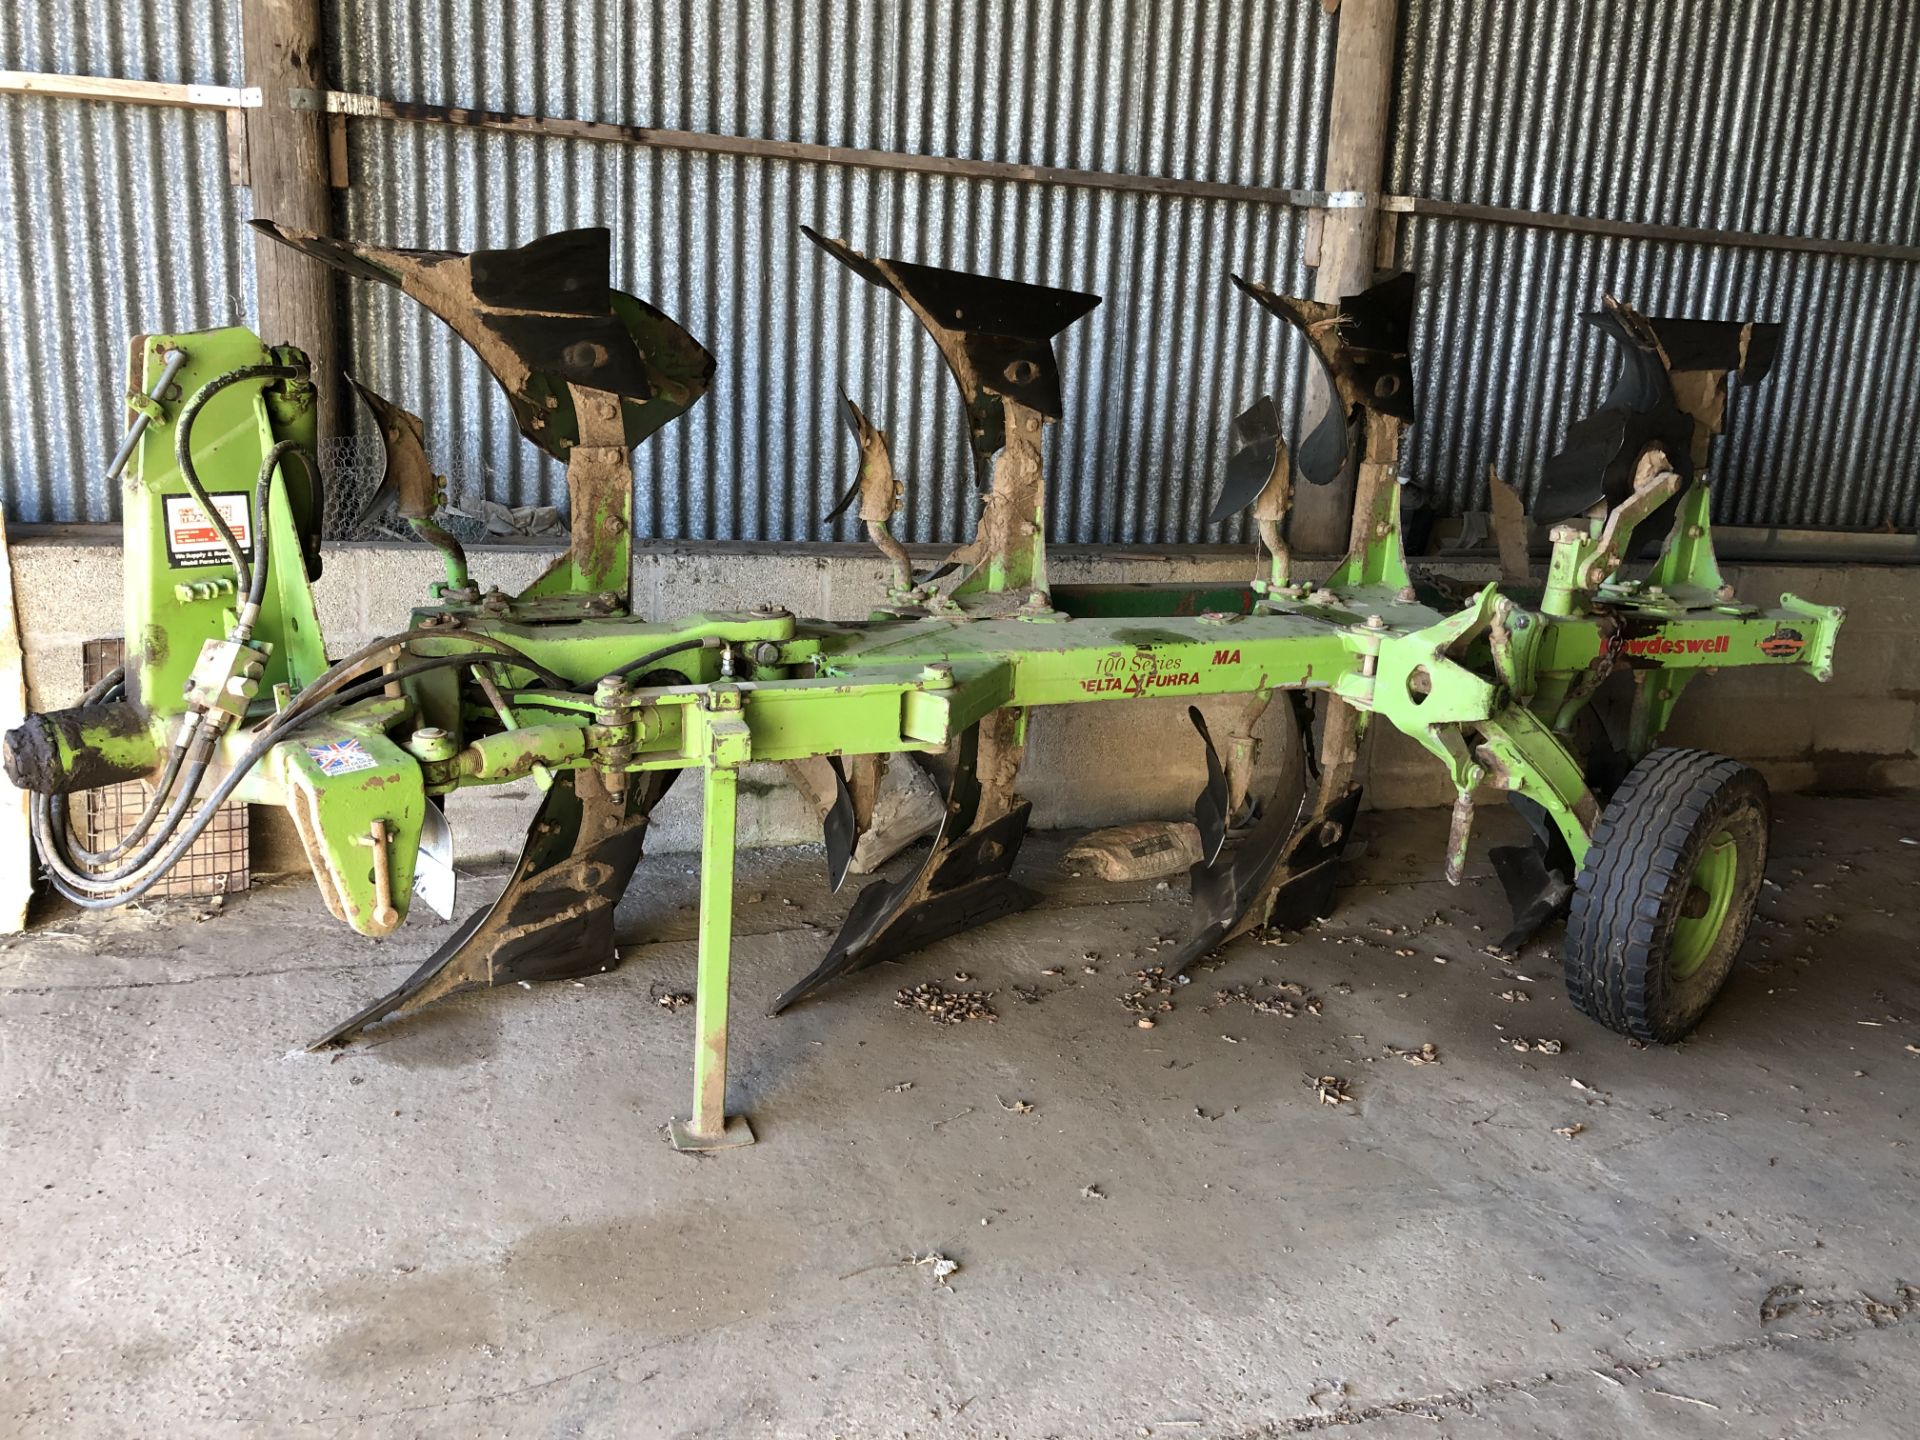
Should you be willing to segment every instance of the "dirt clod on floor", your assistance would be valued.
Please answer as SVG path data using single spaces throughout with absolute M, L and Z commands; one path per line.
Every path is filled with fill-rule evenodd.
M 1323 1007 L 1320 999 L 1308 994 L 1302 986 L 1290 983 L 1281 983 L 1264 986 L 1244 984 L 1216 990 L 1216 1004 L 1244 1004 L 1258 1013 L 1292 1019 L 1303 1015 L 1320 1016 Z M 1259 993 L 1264 988 L 1268 993 Z
M 903 988 L 897 992 L 895 1004 L 902 1008 L 918 1010 L 938 1024 L 951 1025 L 974 1020 L 996 1021 L 998 1017 L 988 1002 L 995 992 L 984 990 L 949 992 L 939 981 L 929 981 L 916 986 Z
M 1350 1093 L 1350 1080 L 1334 1075 L 1308 1076 L 1321 1104 L 1335 1106 L 1353 1102 L 1353 1097 Z
M 1413 1065 L 1429 1065 L 1438 1063 L 1440 1057 L 1436 1046 L 1429 1041 L 1411 1049 L 1389 1046 L 1385 1047 L 1385 1052 L 1389 1057 L 1402 1059 Z
M 1130 1012 L 1144 1016 L 1173 1011 L 1174 1005 L 1170 998 L 1175 988 L 1173 980 L 1167 977 L 1162 966 L 1150 966 L 1134 972 L 1135 987 L 1121 995 L 1121 1005 Z
M 960 1262 L 936 1251 L 930 1251 L 924 1255 L 909 1255 L 902 1263 L 918 1267 L 930 1267 L 932 1277 L 935 1282 L 943 1286 L 949 1286 L 949 1277 L 961 1268 Z

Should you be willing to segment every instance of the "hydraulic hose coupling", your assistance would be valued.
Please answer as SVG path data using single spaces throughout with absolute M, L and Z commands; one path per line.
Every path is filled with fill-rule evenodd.
M 229 719 L 244 720 L 249 705 L 258 692 L 268 656 L 264 646 L 249 645 L 243 640 L 230 637 L 225 641 L 209 639 L 204 642 L 185 692 L 189 709 L 205 712 L 218 731 Z

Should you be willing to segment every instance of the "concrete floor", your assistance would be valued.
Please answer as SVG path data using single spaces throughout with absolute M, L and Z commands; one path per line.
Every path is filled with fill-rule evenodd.
M 1504 916 L 1493 882 L 1435 883 L 1443 815 L 1372 816 L 1372 847 L 1335 919 L 1282 947 L 1242 941 L 1181 989 L 1150 1031 L 1120 1003 L 1132 972 L 1184 926 L 1184 885 L 1104 887 L 1058 870 L 1059 838 L 1040 836 L 1023 859 L 1047 906 L 842 984 L 778 1022 L 759 1018 L 763 1002 L 814 960 L 852 893 L 824 895 L 815 851 L 756 854 L 743 866 L 733 1093 L 760 1133 L 758 1147 L 700 1159 L 669 1150 L 659 1126 L 687 1103 L 692 1016 L 654 998 L 691 987 L 694 879 L 683 856 L 648 862 L 627 903 L 627 966 L 595 982 L 464 998 L 319 1058 L 296 1047 L 404 974 L 440 933 L 417 923 L 386 945 L 348 937 L 303 884 L 269 884 L 198 923 L 199 908 L 59 922 L 0 948 L 0 1435 L 1254 1436 L 1345 1428 L 1364 1436 L 1910 1436 L 1920 1429 L 1912 1107 L 1920 1060 L 1920 968 L 1913 946 L 1920 798 L 1781 800 L 1763 922 L 1709 1023 L 1683 1047 L 1641 1051 L 1571 1012 L 1544 950 L 1503 965 L 1479 949 Z M 961 971 L 994 992 L 998 1021 L 943 1027 L 891 1003 L 896 987 Z M 1322 1011 L 1287 1019 L 1215 995 L 1279 980 L 1304 985 Z M 905 1258 L 933 1251 L 961 1264 L 944 1285 Z M 1312 1079 L 1349 1081 L 1350 1103 L 1321 1104 Z M 1431 1043 L 1435 1064 L 1392 1056 Z

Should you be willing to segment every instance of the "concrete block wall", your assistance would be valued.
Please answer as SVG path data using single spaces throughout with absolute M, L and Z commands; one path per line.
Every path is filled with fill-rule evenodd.
M 1771 605 L 1782 591 L 1849 607 L 1834 681 L 1822 687 L 1798 671 L 1729 671 L 1697 679 L 1683 698 L 1669 738 L 1754 761 L 1777 788 L 1893 788 L 1920 783 L 1916 728 L 1920 649 L 1909 641 L 1920 613 L 1920 567 L 1743 565 L 1724 567 L 1743 598 Z M 1186 815 L 1203 779 L 1201 752 L 1185 717 L 1186 700 L 1168 699 L 1051 708 L 1034 715 L 1022 783 L 1041 829 Z M 865 546 L 653 545 L 638 550 L 634 567 L 635 609 L 660 616 L 778 601 L 803 615 L 857 619 L 884 593 L 885 563 Z M 121 631 L 118 535 L 94 531 L 26 538 L 13 545 L 15 583 L 32 705 L 40 709 L 69 704 L 79 695 L 81 642 Z M 331 653 L 340 654 L 398 627 L 440 572 L 432 552 L 406 543 L 331 546 L 316 598 Z M 1194 551 L 1060 550 L 1049 558 L 1055 583 L 1231 581 L 1250 573 L 1248 554 L 1214 546 Z M 474 863 L 516 853 L 535 800 L 530 784 L 460 791 L 449 806 L 462 859 Z M 1436 762 L 1412 742 L 1382 725 L 1371 748 L 1366 777 L 1369 804 L 1381 808 L 1448 804 L 1452 793 Z M 746 844 L 804 843 L 819 839 L 816 818 L 776 765 L 743 776 L 741 827 Z M 541 573 L 556 551 L 532 546 L 476 547 L 473 568 L 481 581 L 515 591 Z M 683 782 L 660 806 L 650 848 L 671 851 L 698 847 L 699 787 Z M 301 869 L 302 861 L 274 812 L 256 815 L 256 864 L 263 869 Z M 1277 706 L 1265 721 L 1269 766 L 1287 763 L 1286 713 Z M 1472 566 L 1448 566 L 1448 573 L 1470 581 L 1494 578 Z M 1209 703 L 1209 719 L 1224 725 L 1234 701 Z

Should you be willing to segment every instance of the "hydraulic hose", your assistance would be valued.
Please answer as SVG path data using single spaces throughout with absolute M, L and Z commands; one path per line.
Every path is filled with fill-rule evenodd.
M 74 844 L 65 797 L 36 796 L 31 815 L 37 847 L 56 889 L 72 901 L 103 909 L 146 893 L 184 855 L 219 806 L 271 746 L 313 720 L 416 675 L 473 664 L 474 652 L 414 658 L 411 662 L 366 677 L 369 663 L 419 638 L 449 638 L 439 631 L 412 630 L 374 641 L 327 670 L 280 714 L 271 718 L 182 835 L 175 835 L 197 796 L 208 769 L 208 755 L 186 764 L 187 746 L 176 743 L 148 805 L 133 829 L 109 850 L 94 853 Z M 498 654 L 503 662 L 527 670 L 557 688 L 567 688 L 568 681 L 507 643 L 484 635 L 459 635 L 477 649 Z M 138 851 L 104 873 L 79 869 L 72 863 L 95 864 L 120 859 L 153 827 L 164 806 L 166 817 Z M 123 669 L 101 681 L 87 696 L 92 701 L 110 694 L 125 681 Z M 261 472 L 267 477 L 280 458 L 274 455 Z M 669 654 L 691 646 L 685 642 L 657 653 Z M 130 887 L 108 893 L 110 886 Z M 655 657 L 642 656 L 639 665 Z
M 69 857 L 90 866 L 104 866 L 120 858 L 144 837 L 166 805 L 181 771 L 187 751 L 187 746 L 176 743 L 170 750 L 162 772 L 142 813 L 116 843 L 105 850 L 92 851 L 76 840 L 69 822 L 69 798 L 65 795 L 52 796 L 51 811 L 57 833 L 64 834 Z
M 297 696 L 281 716 L 273 717 L 275 721 L 300 712 L 345 685 L 373 661 L 385 664 L 384 652 L 402 650 L 405 645 L 420 639 L 457 639 L 494 652 L 516 668 L 528 670 L 553 688 L 566 689 L 571 685 L 565 678 L 539 664 L 511 645 L 490 636 L 449 631 L 415 629 L 376 639 L 332 666 Z M 471 663 L 477 657 L 470 653 L 462 656 L 431 657 Z
M 110 885 L 140 874 L 172 839 L 192 806 L 209 767 L 208 759 L 201 758 L 187 764 L 164 817 L 155 831 L 142 842 L 138 850 L 103 873 L 75 870 L 66 863 L 70 854 L 43 854 L 42 858 L 77 884 Z M 50 824 L 66 818 L 55 814 L 51 797 L 41 797 L 47 800 Z
M 608 678 L 624 678 L 664 659 L 688 650 L 704 648 L 719 648 L 723 642 L 719 637 L 705 636 L 680 641 L 644 654 L 610 672 Z M 580 694 L 594 689 L 594 685 L 568 687 Z
M 306 715 L 365 671 L 368 663 L 389 649 L 434 632 L 414 630 L 376 641 L 330 668 L 267 725 L 268 731 Z M 104 874 L 93 874 L 75 884 L 116 883 L 136 875 L 172 833 L 189 807 L 205 774 L 205 765 L 189 771 L 182 793 L 156 836 L 139 854 Z M 362 698 L 400 679 L 438 669 L 471 663 L 471 654 L 430 657 L 379 676 L 377 685 L 353 689 L 354 698 Z M 469 635 L 459 637 L 501 654 L 510 663 L 563 686 L 565 679 L 537 664 L 513 646 L 486 636 Z M 111 860 L 124 853 L 139 835 L 133 834 L 101 858 Z M 142 832 L 158 812 L 162 795 L 157 793 L 139 827 Z M 75 852 L 69 844 L 67 856 L 92 861 L 87 851 Z M 64 804 L 54 809 L 63 826 L 66 818 Z M 170 783 L 169 772 L 163 772 L 161 787 Z M 169 757 L 169 770 L 178 771 L 174 757 Z M 185 753 L 176 744 L 175 757 Z M 56 833 L 71 834 L 70 826 Z
M 183 856 L 243 778 L 280 741 L 323 716 L 378 693 L 392 683 L 435 670 L 472 664 L 472 655 L 429 656 L 367 678 L 318 701 L 300 713 L 285 712 L 259 734 L 163 855 L 157 852 L 175 830 L 205 775 L 205 761 L 189 766 L 189 777 L 161 833 L 144 847 L 140 856 L 107 875 L 88 874 L 72 868 L 58 849 L 49 796 L 35 796 L 32 817 L 36 841 L 54 887 L 66 898 L 87 908 L 103 909 L 126 903 L 148 892 Z M 124 885 L 128 888 L 107 893 L 107 886 Z
M 200 413 L 214 396 L 235 384 L 258 379 L 290 380 L 306 378 L 306 368 L 279 364 L 258 364 L 235 368 L 204 383 L 183 406 L 176 423 L 175 453 L 177 466 L 183 479 L 225 547 L 236 574 L 236 594 L 249 595 L 253 592 L 252 568 L 224 516 L 218 511 L 194 468 L 191 452 L 191 433 Z M 265 524 L 256 524 L 256 540 L 265 534 Z
M 255 528 L 250 580 L 246 588 L 244 608 L 239 612 L 240 628 L 249 636 L 264 600 L 269 568 L 269 532 L 268 515 L 273 474 L 287 455 L 298 455 L 308 474 L 310 485 L 320 484 L 318 463 L 311 452 L 297 441 L 283 440 L 270 447 L 263 458 L 255 484 Z
M 68 821 L 68 796 L 53 795 L 51 809 L 56 833 L 65 836 L 70 856 L 90 865 L 103 865 L 117 859 L 139 842 L 162 812 L 186 756 L 186 744 L 176 742 L 170 751 L 163 771 L 143 812 L 116 844 L 104 851 L 92 851 L 77 843 Z M 104 702 L 124 690 L 125 667 L 116 667 L 86 692 L 81 701 L 82 707 Z
M 103 702 L 116 691 L 124 687 L 125 667 L 120 665 L 111 670 L 83 695 L 79 704 L 83 707 Z

